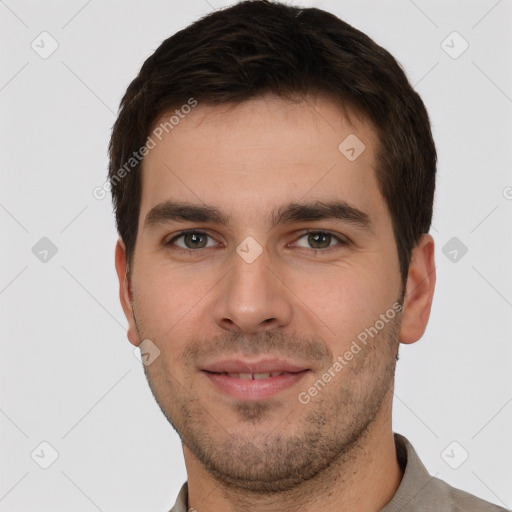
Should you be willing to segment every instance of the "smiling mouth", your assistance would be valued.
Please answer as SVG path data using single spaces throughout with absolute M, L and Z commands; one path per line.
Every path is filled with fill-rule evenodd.
M 290 372 L 280 371 L 264 373 L 246 373 L 224 372 L 206 372 L 212 374 L 229 376 L 230 377 L 245 380 L 258 380 L 267 379 L 272 377 L 276 377 L 284 375 L 292 375 L 296 374 L 301 373 L 308 370 L 305 370 L 297 372 Z
M 250 401 L 267 400 L 281 393 L 294 388 L 310 371 L 309 369 L 294 371 L 282 371 L 260 372 L 248 373 L 250 372 L 214 372 L 210 370 L 202 370 L 202 374 L 206 377 L 215 390 L 223 395 L 239 400 Z

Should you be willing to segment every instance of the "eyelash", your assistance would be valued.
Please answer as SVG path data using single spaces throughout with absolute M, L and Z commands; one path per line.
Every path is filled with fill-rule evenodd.
M 346 238 L 342 238 L 329 231 L 313 229 L 309 229 L 301 233 L 301 235 L 296 239 L 298 240 L 310 234 L 315 234 L 328 235 L 337 240 L 338 244 L 321 249 L 309 248 L 302 248 L 314 253 L 324 253 L 329 252 L 332 250 L 338 249 L 343 246 L 348 246 L 351 242 Z M 174 246 L 175 249 L 187 253 L 199 253 L 201 249 L 210 249 L 210 247 L 195 249 L 187 249 L 180 247 L 174 245 L 177 240 L 188 234 L 196 234 L 212 238 L 214 238 L 206 232 L 199 230 L 186 230 L 181 232 L 163 244 L 167 247 L 171 247 Z

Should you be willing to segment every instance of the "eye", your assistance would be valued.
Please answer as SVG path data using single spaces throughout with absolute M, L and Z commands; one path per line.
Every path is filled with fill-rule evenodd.
M 348 241 L 337 236 L 329 232 L 325 231 L 309 231 L 298 238 L 298 239 L 295 245 L 309 249 L 315 250 L 319 250 L 328 249 L 335 246 L 340 245 L 348 245 Z M 298 242 L 303 239 L 306 241 L 303 244 Z
M 165 243 L 166 246 L 170 246 L 175 245 L 181 249 L 186 250 L 194 250 L 206 248 L 211 247 L 215 245 L 212 238 L 207 233 L 200 231 L 191 231 L 185 231 L 174 237 Z M 211 243 L 207 242 L 209 238 Z

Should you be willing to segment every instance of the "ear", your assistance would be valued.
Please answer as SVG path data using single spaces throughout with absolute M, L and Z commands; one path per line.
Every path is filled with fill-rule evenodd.
M 436 278 L 434 255 L 434 241 L 431 235 L 427 234 L 423 234 L 417 245 L 413 250 L 410 263 L 403 306 L 403 312 L 400 333 L 400 342 L 407 344 L 413 343 L 417 341 L 423 336 L 429 319 L 435 286 Z
M 128 322 L 128 327 L 127 336 L 129 340 L 133 345 L 138 346 L 141 342 L 138 335 L 133 312 L 133 299 L 127 269 L 126 249 L 124 243 L 121 238 L 119 238 L 116 245 L 115 252 L 115 266 L 119 281 L 119 294 L 122 307 Z

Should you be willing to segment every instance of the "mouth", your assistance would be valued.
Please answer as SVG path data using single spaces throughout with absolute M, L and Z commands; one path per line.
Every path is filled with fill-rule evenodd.
M 267 399 L 294 386 L 308 374 L 311 370 L 303 365 L 291 363 L 283 360 L 269 359 L 257 361 L 223 360 L 206 366 L 201 372 L 218 392 L 238 399 L 251 401 Z
M 244 380 L 258 380 L 267 379 L 273 377 L 277 377 L 283 375 L 290 375 L 301 372 L 293 372 L 275 371 L 277 372 L 257 373 L 246 373 L 224 372 L 207 372 L 219 375 L 225 375 L 230 377 L 239 379 Z

